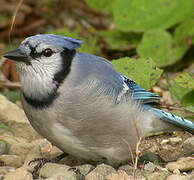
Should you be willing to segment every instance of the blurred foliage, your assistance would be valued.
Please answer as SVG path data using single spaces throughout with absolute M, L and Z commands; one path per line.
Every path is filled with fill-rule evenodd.
M 8 98 L 7 99 L 14 103 L 16 103 L 16 100 L 17 102 L 20 98 L 20 92 L 18 91 L 5 91 L 0 93 Z
M 116 27 L 121 30 L 128 31 L 139 31 L 143 32 L 148 30 L 157 28 L 166 29 L 180 22 L 186 18 L 192 16 L 193 14 L 194 1 L 176 0 L 178 1 L 166 0 L 131 0 L 114 0 L 113 5 L 113 11 L 115 23 Z
M 187 73 L 185 73 L 178 75 L 175 79 L 175 83 L 181 86 L 181 87 L 194 90 L 194 76 L 192 76 Z
M 161 75 L 162 73 L 164 71 L 158 68 L 157 69 L 155 62 L 151 59 L 140 59 L 142 58 L 136 59 L 126 57 L 118 60 L 113 60 L 112 63 L 118 68 L 121 73 L 129 77 L 135 81 L 138 84 L 146 89 L 149 89 L 157 82 Z M 142 70 L 143 68 L 143 72 Z
M 149 0 L 146 1 L 142 0 L 115 0 L 110 3 L 105 0 L 103 0 L 100 2 L 106 4 L 105 8 L 106 7 L 112 8 L 112 14 L 114 19 L 115 27 L 113 30 L 109 30 L 105 31 L 101 34 L 105 39 L 110 48 L 120 48 L 124 46 L 137 47 L 137 52 L 139 56 L 144 58 L 151 57 L 156 62 L 157 66 L 162 67 L 168 66 L 173 64 L 180 60 L 188 49 L 189 44 L 188 40 L 194 35 L 194 19 L 193 17 L 194 1 L 190 1 L 180 0 L 176 1 L 166 0 L 155 0 L 157 1 Z M 95 0 L 88 0 L 87 3 L 96 10 L 100 11 L 101 9 L 97 5 L 99 1 Z M 139 34 L 133 32 L 140 32 L 144 35 L 142 39 L 139 38 Z M 172 32 L 169 31 L 169 28 L 172 28 Z
M 184 73 L 177 76 L 174 81 L 174 85 L 172 87 L 171 85 L 170 91 L 173 96 L 178 100 L 185 109 L 189 111 L 194 112 L 194 76 L 187 73 Z
M 172 39 L 170 33 L 169 33 L 162 29 L 155 29 L 145 32 L 141 42 L 139 44 L 137 48 L 137 51 L 141 58 L 142 57 L 152 57 L 152 59 L 154 59 L 158 67 L 159 66 L 163 66 L 170 65 L 172 64 L 174 60 L 172 57 Z
M 112 4 L 114 3 L 111 3 L 115 0 L 85 0 L 88 4 L 88 5 L 97 11 L 99 11 L 112 12 Z
M 106 42 L 112 50 L 113 49 L 123 49 L 128 48 L 128 49 L 132 48 L 136 48 L 138 44 L 141 39 L 142 34 L 132 33 L 134 32 L 128 33 L 115 29 L 112 30 L 106 31 L 100 31 L 100 35 L 102 35 Z

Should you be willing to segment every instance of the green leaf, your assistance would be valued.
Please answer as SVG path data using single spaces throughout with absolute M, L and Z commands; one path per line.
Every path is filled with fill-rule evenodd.
M 193 123 L 194 119 L 194 116 L 187 116 L 183 118 L 188 119 L 192 121 Z
M 181 100 L 181 105 L 186 109 L 189 111 L 194 112 L 194 90 L 191 91 L 184 96 L 183 97 Z
M 145 58 L 150 57 L 155 61 L 157 66 L 161 67 L 173 64 L 175 61 L 172 56 L 172 38 L 170 34 L 164 30 L 160 29 L 155 29 L 153 30 L 147 31 L 144 35 L 140 44 L 138 45 L 137 50 L 137 51 L 140 56 L 141 57 Z
M 184 107 L 183 105 L 184 109 L 188 110 L 186 111 L 194 112 L 194 105 L 189 105 L 191 106 L 186 106 Z M 193 115 L 193 117 L 194 117 L 194 116 Z
M 190 76 L 188 73 L 184 73 L 179 75 L 175 78 L 176 85 L 177 84 L 182 87 L 185 88 L 190 89 L 194 89 L 194 77 Z
M 108 13 L 112 12 L 112 6 L 113 0 L 85 0 L 89 6 L 96 10 L 97 11 L 101 11 L 110 12 Z
M 2 95 L 6 96 L 8 100 L 14 103 L 16 103 L 16 101 L 20 99 L 20 92 L 18 91 L 4 91 L 6 92 L 1 92 Z
M 46 32 L 50 34 L 55 34 L 68 37 L 72 37 L 73 38 L 82 40 L 83 42 L 79 48 L 79 51 L 82 52 L 91 54 L 96 53 L 100 50 L 100 46 L 97 45 L 97 38 L 95 37 L 91 34 L 87 34 L 87 37 L 80 36 L 80 32 L 81 32 L 80 28 L 75 29 L 77 30 L 71 31 L 67 28 L 59 28 L 53 31 L 49 32 Z M 92 29 L 91 30 L 92 32 Z
M 112 29 L 114 30 L 101 31 L 100 34 L 101 35 L 105 38 L 106 43 L 108 44 L 111 49 L 115 49 L 130 48 L 135 48 L 138 44 L 139 43 L 141 38 L 141 34 L 134 33 L 130 32 L 123 32 L 116 29 Z
M 190 18 L 184 21 L 176 27 L 176 28 L 173 34 L 173 49 L 174 59 L 178 59 L 182 58 L 185 53 L 188 49 L 189 45 L 189 43 L 193 43 L 192 42 L 188 42 L 192 39 L 194 39 L 194 17 L 192 18 Z
M 178 0 L 174 1 L 170 0 L 124 0 L 114 0 L 113 5 L 113 12 L 115 24 L 118 29 L 125 31 L 142 31 L 140 32 L 145 31 L 151 29 L 160 28 L 165 29 L 170 27 L 193 15 L 194 4 L 194 0 Z
M 180 102 L 183 97 L 188 93 L 190 92 L 190 90 L 182 87 L 174 83 L 169 89 L 172 96 L 174 98 Z
M 171 89 L 169 89 L 172 96 L 174 98 L 178 100 L 184 108 L 185 109 L 189 111 L 194 112 L 194 90 L 189 90 L 191 89 L 184 88 L 176 84 L 173 85 L 169 88 Z
M 126 57 L 117 60 L 113 60 L 112 62 L 115 67 L 116 67 L 118 71 L 132 79 L 138 84 L 144 88 L 147 89 L 149 89 L 157 82 L 161 75 L 163 71 L 160 69 L 156 67 L 155 62 L 151 59 L 145 59 L 141 58 L 139 59 L 135 59 Z

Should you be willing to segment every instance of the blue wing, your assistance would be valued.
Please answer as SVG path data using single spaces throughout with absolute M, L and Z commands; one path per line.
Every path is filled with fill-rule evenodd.
M 135 101 L 139 101 L 145 104 L 154 102 L 158 102 L 160 100 L 160 96 L 154 93 L 148 91 L 143 88 L 142 88 L 134 82 L 134 81 L 127 77 L 122 75 L 123 77 L 124 82 L 128 85 L 129 89 L 129 92 L 131 96 Z
M 120 103 L 122 100 L 129 96 L 133 98 L 136 101 L 138 101 L 144 104 L 153 103 L 153 102 L 157 102 L 160 98 L 159 96 L 153 93 L 147 91 L 139 86 L 133 81 L 115 70 L 112 64 L 105 59 L 97 56 L 81 53 L 77 53 L 76 56 L 76 60 L 79 61 L 79 66 L 80 67 L 76 68 L 76 73 L 79 74 L 77 78 L 79 82 L 81 82 L 89 77 L 90 80 L 97 82 L 98 86 L 95 92 L 102 92 L 102 91 L 115 99 L 116 104 Z

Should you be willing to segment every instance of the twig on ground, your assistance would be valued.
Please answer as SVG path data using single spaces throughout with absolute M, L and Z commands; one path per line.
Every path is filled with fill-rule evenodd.
M 19 2 L 16 8 L 12 18 L 11 25 L 9 32 L 9 43 L 11 43 L 11 34 L 14 27 L 15 21 L 18 11 L 21 6 L 23 2 L 23 0 L 19 0 Z
M 19 82 L 13 82 L 6 80 L 8 81 L 0 80 L 0 87 L 4 88 L 15 89 L 20 89 L 21 86 Z

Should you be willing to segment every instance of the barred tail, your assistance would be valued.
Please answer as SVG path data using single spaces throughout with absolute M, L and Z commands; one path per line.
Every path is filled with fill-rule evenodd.
M 153 108 L 152 109 L 152 110 L 155 114 L 156 116 L 165 121 L 169 123 L 173 124 L 186 130 L 192 134 L 194 134 L 194 122 L 191 121 L 178 116 L 172 114 L 167 112 L 165 112 L 159 109 Z

